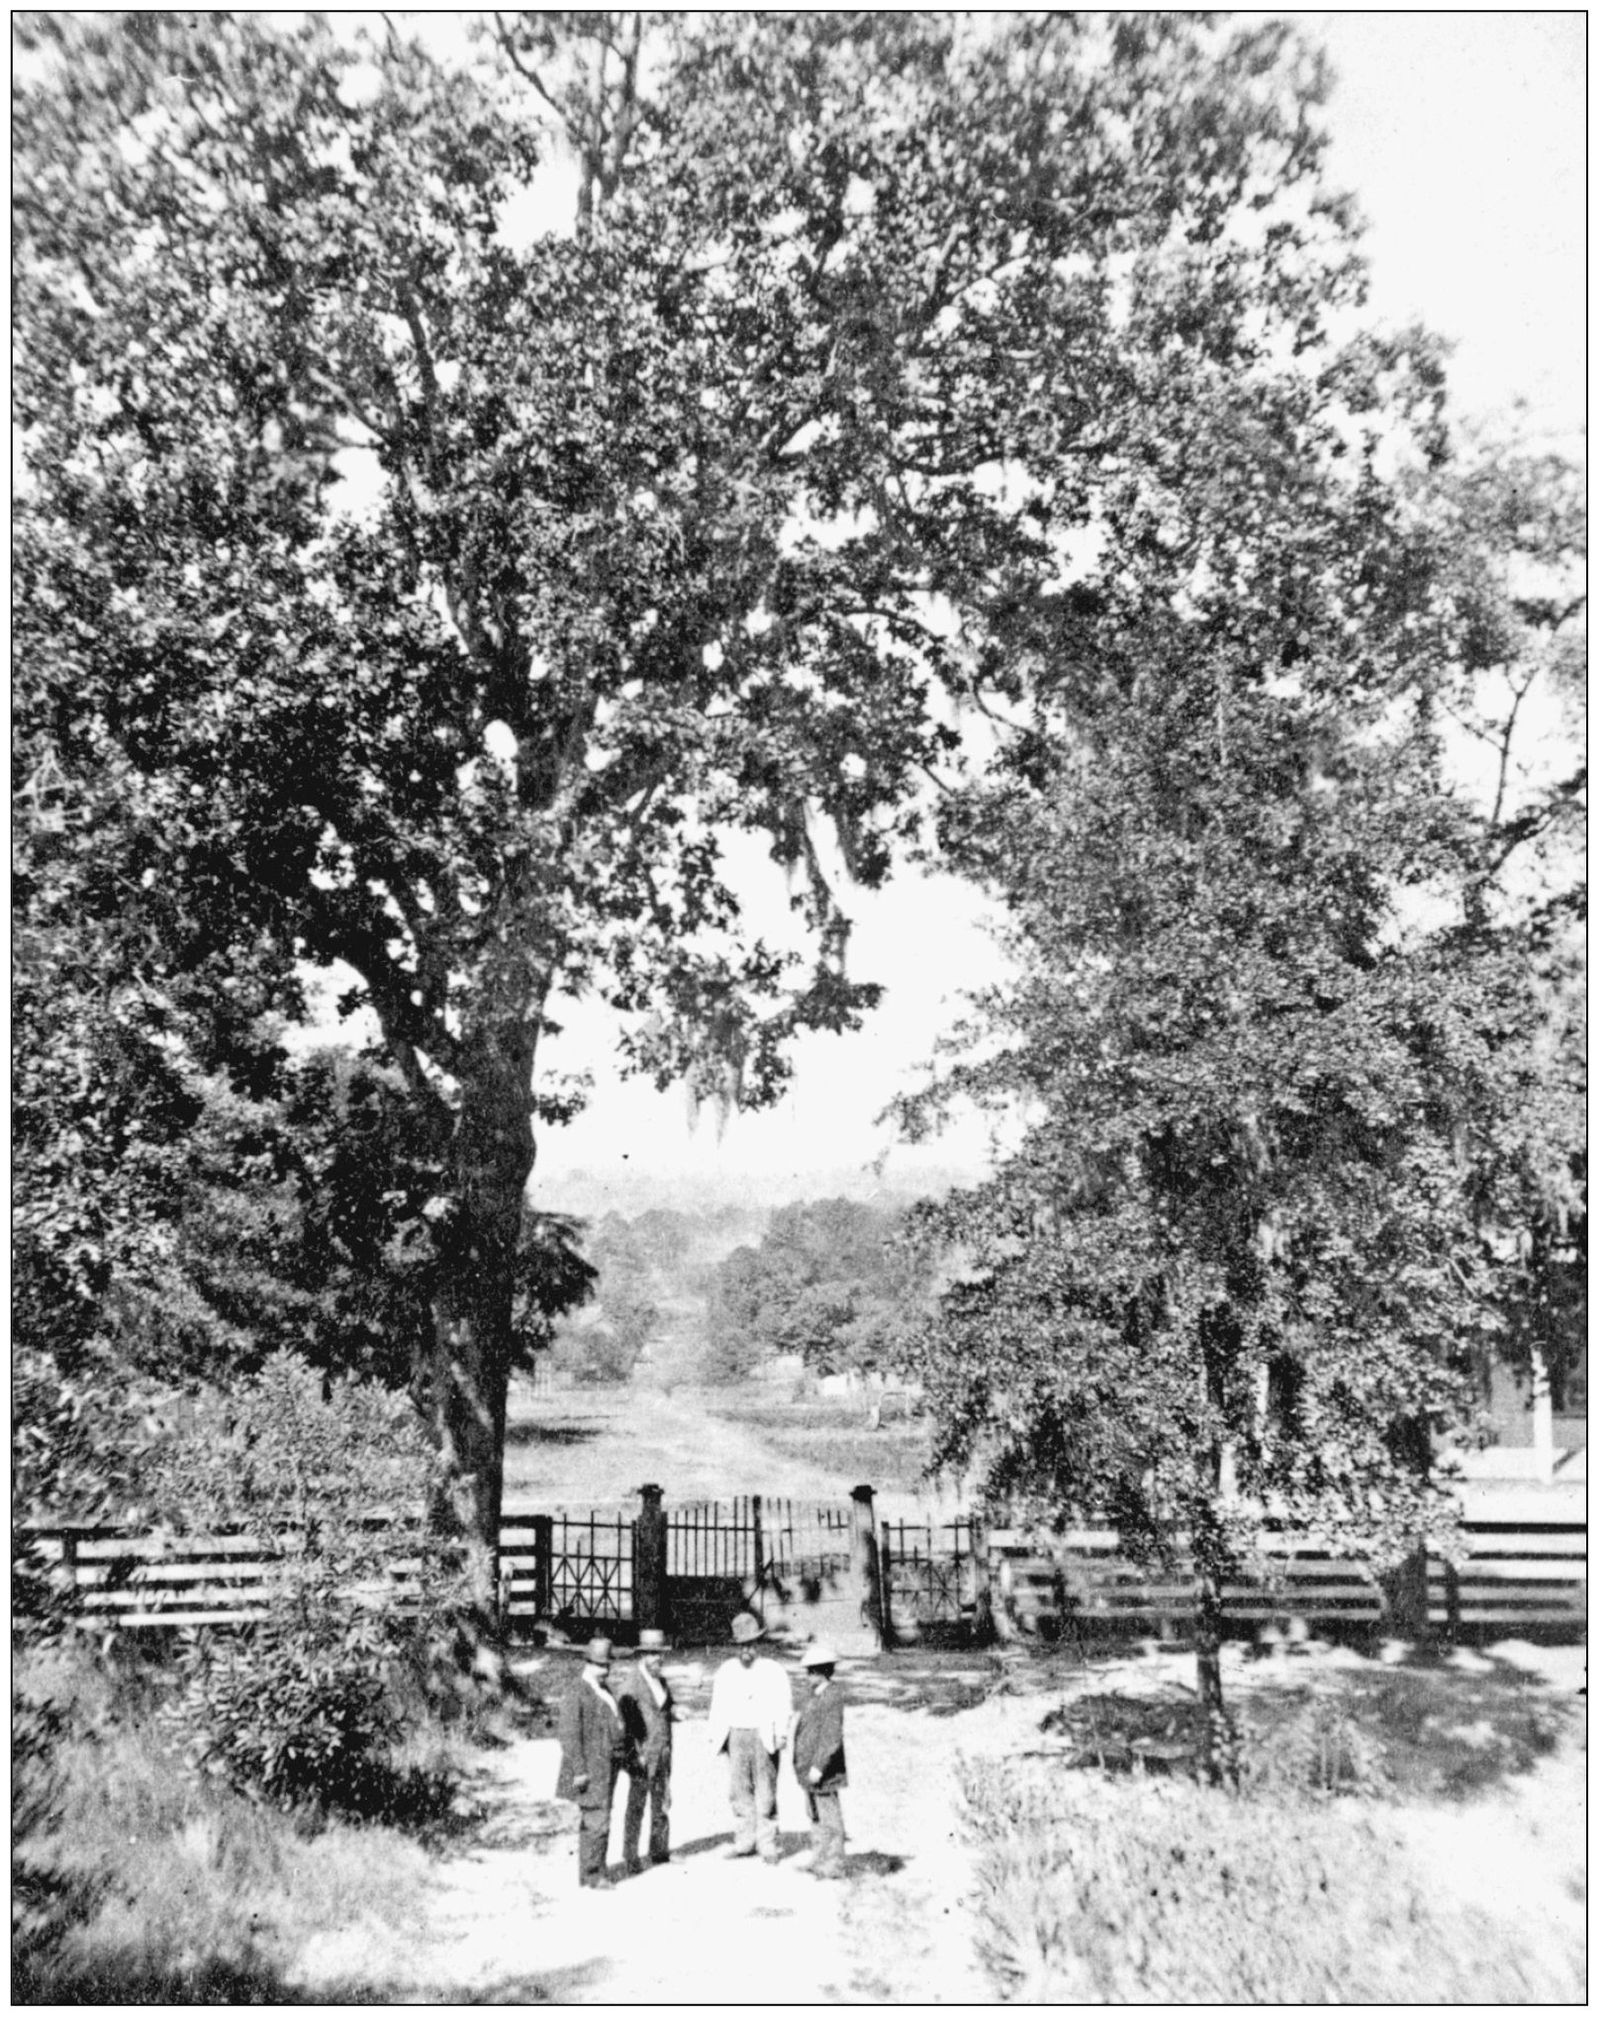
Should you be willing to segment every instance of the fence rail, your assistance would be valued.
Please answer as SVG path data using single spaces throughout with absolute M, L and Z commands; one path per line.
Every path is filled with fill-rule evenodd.
M 1582 1627 L 1585 1617 L 1586 1527 L 1580 1512 L 1497 1519 L 1470 1512 L 1460 1524 L 1458 1562 L 1428 1559 L 1426 1624 L 1453 1636 L 1467 1628 Z M 1114 1529 L 1088 1528 L 1070 1531 L 1048 1543 L 1018 1530 L 991 1529 L 986 1541 L 993 1582 L 1024 1632 L 1046 1633 L 1071 1623 L 1178 1626 L 1191 1618 L 1194 1602 L 1192 1575 L 1185 1561 L 1171 1574 L 1136 1569 L 1121 1558 Z M 1383 1595 L 1362 1561 L 1329 1552 L 1285 1529 L 1269 1526 L 1262 1539 L 1262 1575 L 1235 1579 L 1225 1588 L 1224 1608 L 1229 1624 L 1241 1626 L 1294 1615 L 1332 1625 L 1374 1625 L 1384 1616 Z
M 733 1608 L 784 1611 L 788 1598 L 848 1587 L 854 1522 L 848 1506 L 751 1495 L 660 1509 L 660 1571 L 642 1560 L 648 1526 L 627 1514 L 511 1513 L 503 1519 L 498 1588 L 507 1626 L 517 1636 L 547 1622 L 575 1632 L 633 1630 L 650 1598 L 675 1631 L 720 1633 Z M 1183 1626 L 1192 1614 L 1194 1595 L 1186 1562 L 1163 1574 L 1124 1561 L 1114 1528 L 1089 1524 L 1052 1538 L 962 1517 L 942 1523 L 882 1522 L 878 1537 L 885 1630 L 901 1640 L 988 1624 L 1034 1636 L 1093 1625 L 1116 1631 Z M 105 1523 L 31 1527 L 21 1539 L 39 1566 L 72 1585 L 83 1621 L 110 1630 L 245 1624 L 262 1617 L 299 1539 L 286 1535 L 279 1551 L 240 1533 L 183 1538 L 139 1533 Z M 1538 1493 L 1495 1498 L 1466 1510 L 1456 1560 L 1427 1565 L 1427 1625 L 1451 1637 L 1474 1631 L 1584 1628 L 1586 1531 L 1583 1503 Z M 1377 1624 L 1383 1614 L 1381 1592 L 1362 1563 L 1269 1522 L 1258 1576 L 1231 1582 L 1224 1596 L 1228 1622 L 1240 1628 L 1294 1614 L 1329 1626 Z M 419 1560 L 402 1546 L 385 1576 L 352 1595 L 365 1604 L 400 1608 L 416 1602 Z

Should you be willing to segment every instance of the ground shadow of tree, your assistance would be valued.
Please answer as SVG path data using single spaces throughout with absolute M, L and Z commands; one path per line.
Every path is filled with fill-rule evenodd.
M 1374 1732 L 1385 1747 L 1392 1778 L 1403 1791 L 1459 1798 L 1475 1794 L 1499 1780 L 1531 1772 L 1540 1760 L 1555 1752 L 1572 1715 L 1570 1705 L 1519 1662 L 1485 1653 L 1477 1670 L 1446 1658 L 1425 1657 L 1398 1664 L 1341 1672 L 1325 1685 L 1364 1728 Z
M 1576 1714 L 1572 1701 L 1518 1660 L 1456 1651 L 1425 1651 L 1406 1660 L 1333 1668 L 1305 1656 L 1283 1660 L 1276 1675 L 1263 1671 L 1237 1693 L 1230 1706 L 1239 1732 L 1242 1784 L 1248 1789 L 1459 1799 L 1528 1772 L 1557 1749 Z M 1166 1690 L 1130 1692 L 1098 1686 L 1098 1676 L 1043 1717 L 1040 1728 L 1054 1741 L 1039 1757 L 1059 1756 L 1065 1765 L 1111 1771 L 1193 1771 L 1193 1751 L 1165 1741 L 1187 1739 L 1195 1724 L 1193 1692 L 1175 1682 Z
M 596 1440 L 601 1433 L 600 1427 L 564 1422 L 514 1421 L 507 1424 L 504 1444 L 509 1448 L 541 1446 L 576 1446 Z

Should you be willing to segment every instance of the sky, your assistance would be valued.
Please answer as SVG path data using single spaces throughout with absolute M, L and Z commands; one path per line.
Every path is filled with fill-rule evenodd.
M 1501 417 L 1525 399 L 1524 435 L 1570 445 L 1581 438 L 1585 411 L 1585 16 L 1581 13 L 1303 13 L 1294 16 L 1329 52 L 1336 78 L 1327 112 L 1334 182 L 1355 192 L 1369 221 L 1373 313 L 1384 324 L 1420 319 L 1455 342 L 1448 378 L 1453 405 L 1465 418 Z M 583 1168 L 593 1185 L 658 1175 L 741 1195 L 745 1180 L 770 1191 L 794 1176 L 803 1194 L 818 1180 L 864 1192 L 878 1182 L 915 1186 L 943 1171 L 977 1167 L 987 1154 L 987 1131 L 975 1122 L 918 1149 L 900 1145 L 876 1116 L 898 1089 L 916 1084 L 937 1035 L 964 1009 L 964 991 L 1000 971 L 977 894 L 950 880 L 909 878 L 880 894 L 843 891 L 856 925 L 849 972 L 887 983 L 886 999 L 858 1035 L 804 1040 L 791 1089 L 776 1110 L 727 1120 L 690 1114 L 685 1096 L 617 1080 L 605 1028 L 582 1018 L 549 1053 L 550 1063 L 592 1069 L 598 1089 L 592 1107 L 570 1128 L 540 1145 L 535 1196 L 558 1205 L 570 1173 Z M 779 883 L 749 882 L 756 901 L 776 905 Z

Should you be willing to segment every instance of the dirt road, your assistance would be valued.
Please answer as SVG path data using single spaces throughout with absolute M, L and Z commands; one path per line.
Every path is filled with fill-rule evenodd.
M 1174 1692 L 1187 1685 L 1189 1657 L 1154 1651 L 1069 1667 L 1042 1659 L 1000 1673 L 979 1656 L 901 1656 L 845 1665 L 849 1692 L 848 1878 L 821 1883 L 798 1867 L 808 1839 L 802 1794 L 784 1767 L 779 1801 L 784 1863 L 722 1860 L 730 1829 L 722 1763 L 709 1754 L 703 1722 L 716 1655 L 680 1658 L 668 1670 L 688 1719 L 677 1735 L 671 1863 L 601 1893 L 577 1889 L 573 1809 L 552 1799 L 559 1759 L 555 1739 L 529 1738 L 488 1757 L 485 1822 L 471 1850 L 442 1860 L 428 1917 L 404 1939 L 359 1926 L 310 1945 L 290 1978 L 307 2002 L 369 1999 L 398 2003 L 531 2002 L 716 2005 L 849 2002 L 992 2003 L 972 1950 L 970 1857 L 957 1832 L 955 1765 L 959 1757 L 1009 1757 L 1043 1749 L 1042 1715 L 1073 1691 Z M 1581 1657 L 1576 1651 L 1530 1651 L 1549 1672 L 1535 1686 L 1570 1719 L 1567 1744 L 1475 1803 L 1405 1807 L 1391 1811 L 1430 1891 L 1447 1890 L 1509 1933 L 1513 1953 L 1544 1952 L 1564 1977 L 1584 1952 L 1582 1715 L 1575 1696 Z M 549 1655 L 531 1680 L 554 1696 L 572 1669 Z M 1229 1652 L 1230 1690 L 1248 1694 L 1263 1673 Z M 620 1873 L 622 1790 L 609 1855 Z M 1514 1851 L 1521 1846 L 1525 1879 L 1514 1888 Z
M 651 1481 L 663 1486 L 669 1501 L 728 1500 L 735 1494 L 753 1492 L 808 1501 L 844 1499 L 859 1480 L 847 1471 L 837 1478 L 817 1460 L 785 1456 L 746 1425 L 711 1412 L 696 1391 L 631 1390 L 568 1390 L 543 1398 L 515 1393 L 510 1402 L 505 1497 L 510 1508 L 569 1509 L 632 1507 L 641 1484 Z M 885 1510 L 913 1515 L 917 1504 L 910 1496 L 887 1496 L 878 1497 Z
M 818 1881 L 799 1867 L 809 1839 L 802 1794 L 785 1766 L 778 1798 L 784 1862 L 772 1868 L 755 1859 L 727 1862 L 721 1855 L 731 1833 L 724 1764 L 710 1753 L 703 1731 L 712 1660 L 670 1664 L 668 1674 L 688 1717 L 677 1737 L 671 1863 L 627 1881 L 621 1874 L 623 1789 L 616 1802 L 610 1868 L 621 1881 L 609 1892 L 577 1889 L 573 1810 L 552 1800 L 559 1761 L 555 1739 L 527 1739 L 494 1756 L 489 1825 L 472 1852 L 443 1861 L 429 1919 L 404 1944 L 376 1954 L 376 1930 L 357 1928 L 317 1941 L 302 1957 L 293 1981 L 309 1999 L 378 1998 L 388 2002 L 562 2002 L 723 2004 L 868 2001 L 975 2002 L 989 1996 L 970 1954 L 966 1857 L 957 1839 L 951 1782 L 956 1723 L 964 1717 L 968 1751 L 1008 1745 L 1022 1706 L 1010 1699 L 1008 1716 L 977 1702 L 988 1676 L 982 1666 L 941 1680 L 907 1668 L 890 1679 L 850 1675 L 849 1875 L 841 1882 Z

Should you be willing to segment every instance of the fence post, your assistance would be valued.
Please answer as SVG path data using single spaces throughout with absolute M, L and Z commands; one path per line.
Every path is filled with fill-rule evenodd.
M 537 1514 L 533 1519 L 533 1619 L 551 1619 L 554 1605 L 553 1578 L 553 1516 Z
M 634 1525 L 633 1622 L 638 1629 L 645 1627 L 662 1628 L 667 1624 L 664 1614 L 667 1580 L 667 1519 L 664 1512 L 662 1488 L 653 1482 L 640 1487 L 640 1511 Z
M 753 1547 L 753 1565 L 754 1603 L 759 1619 L 763 1622 L 766 1579 L 766 1559 L 764 1541 L 763 1502 L 761 1494 L 752 1494 L 751 1499 L 751 1524 Z
M 973 1594 L 972 1639 L 977 1644 L 990 1644 L 997 1636 L 992 1599 L 991 1564 L 987 1515 L 973 1513 L 969 1519 L 969 1546 Z
M 888 1646 L 889 1629 L 874 1501 L 874 1488 L 867 1483 L 853 1488 L 852 1567 L 860 1601 L 860 1617 L 873 1636 L 878 1651 Z

